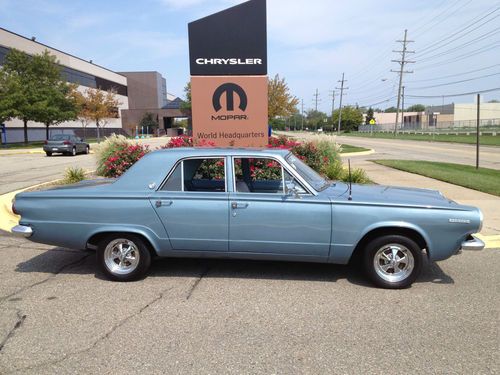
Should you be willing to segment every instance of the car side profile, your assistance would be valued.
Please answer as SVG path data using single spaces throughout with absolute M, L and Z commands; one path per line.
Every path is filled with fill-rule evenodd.
M 55 153 L 61 153 L 67 155 L 75 156 L 79 153 L 89 154 L 90 150 L 90 145 L 81 138 L 77 137 L 73 135 L 63 134 L 56 134 L 46 140 L 43 146 L 43 149 L 47 156 L 51 156 Z
M 387 288 L 405 288 L 413 283 L 421 270 L 424 255 L 433 261 L 444 260 L 464 250 L 481 250 L 485 244 L 472 235 L 481 229 L 483 217 L 479 209 L 458 204 L 446 198 L 437 191 L 373 185 L 352 185 L 326 180 L 287 150 L 261 149 L 178 148 L 152 152 L 141 159 L 120 178 L 90 181 L 51 190 L 21 193 L 16 196 L 14 210 L 21 215 L 20 224 L 11 231 L 36 242 L 76 249 L 96 249 L 100 267 L 110 279 L 121 281 L 136 280 L 146 273 L 153 257 L 201 257 L 296 261 L 346 264 L 355 259 L 361 259 L 367 275 L 377 286 Z

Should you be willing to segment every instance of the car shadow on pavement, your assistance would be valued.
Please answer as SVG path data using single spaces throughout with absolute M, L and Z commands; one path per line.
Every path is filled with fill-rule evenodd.
M 177 258 L 158 258 L 153 261 L 149 272 L 148 277 L 190 277 L 223 278 L 286 280 L 295 280 L 333 282 L 344 279 L 353 284 L 369 287 L 373 286 L 366 278 L 360 265 L 341 265 L 299 262 L 261 261 L 251 260 L 211 259 Z M 31 272 L 55 274 L 85 274 L 94 275 L 99 279 L 106 280 L 105 276 L 99 271 L 94 251 L 74 251 L 65 249 L 55 248 L 44 252 L 28 260 L 17 265 L 16 272 Z M 443 284 L 454 284 L 453 279 L 443 271 L 437 263 L 425 259 L 422 272 L 416 282 L 427 282 Z

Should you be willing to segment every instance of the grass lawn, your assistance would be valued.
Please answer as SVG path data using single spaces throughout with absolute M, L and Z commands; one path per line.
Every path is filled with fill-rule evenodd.
M 370 138 L 393 139 L 424 141 L 447 142 L 455 143 L 476 144 L 476 135 L 473 134 L 469 135 L 457 135 L 435 134 L 405 134 L 401 133 L 394 137 L 394 135 L 390 133 L 364 133 L 355 132 L 344 134 L 347 136 L 352 136 Z M 491 135 L 482 135 L 480 138 L 480 144 L 490 146 L 500 146 L 500 135 L 495 136 Z
M 370 151 L 369 149 L 361 147 L 345 144 L 341 144 L 342 149 L 342 153 L 352 153 L 357 152 Z
M 474 166 L 448 163 L 421 161 L 393 160 L 374 160 L 376 163 L 404 171 L 421 175 L 480 191 L 498 196 L 500 196 L 500 171 L 486 168 L 479 168 L 477 171 Z

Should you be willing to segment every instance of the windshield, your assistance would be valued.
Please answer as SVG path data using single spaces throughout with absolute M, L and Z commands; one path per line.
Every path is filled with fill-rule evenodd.
M 317 191 L 321 191 L 330 185 L 324 178 L 293 154 L 289 154 L 286 158 L 288 162 L 298 173 L 303 179 Z

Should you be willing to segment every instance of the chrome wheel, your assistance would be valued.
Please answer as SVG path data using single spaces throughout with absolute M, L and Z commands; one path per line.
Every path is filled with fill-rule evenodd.
M 111 273 L 119 275 L 126 275 L 132 273 L 137 267 L 139 263 L 140 255 L 139 249 L 135 243 L 127 239 L 120 238 L 109 242 L 104 251 L 104 261 L 106 266 Z
M 73 147 L 72 152 L 72 156 L 76 156 L 76 149 L 77 148 Z
M 374 268 L 378 276 L 387 281 L 393 283 L 399 282 L 404 280 L 410 276 L 415 266 L 415 261 L 412 252 L 406 247 L 400 244 L 392 243 L 383 246 L 377 251 L 373 259 Z

